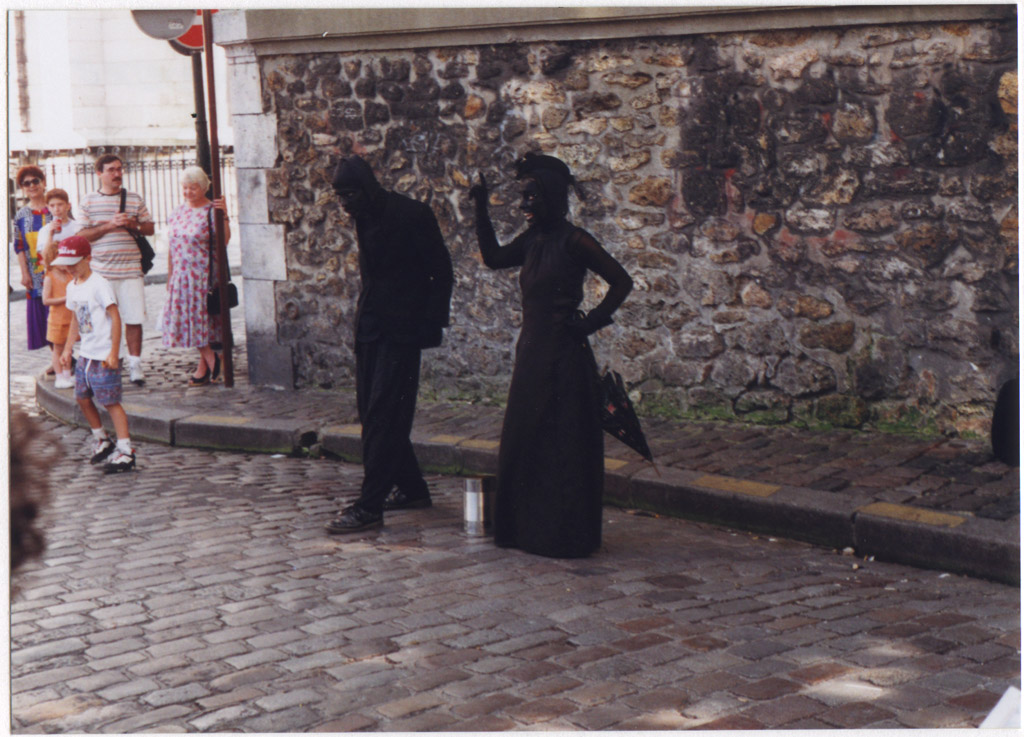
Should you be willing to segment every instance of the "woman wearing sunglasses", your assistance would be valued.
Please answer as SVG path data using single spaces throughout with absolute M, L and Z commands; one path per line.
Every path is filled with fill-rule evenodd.
M 42 296 L 44 274 L 41 256 L 37 249 L 38 232 L 53 219 L 47 208 L 45 196 L 46 192 L 45 174 L 38 166 L 22 166 L 17 172 L 16 181 L 28 203 L 17 212 L 14 222 L 15 232 L 14 246 L 22 274 L 21 282 L 26 291 L 28 338 L 28 350 L 35 350 L 47 346 L 46 336 L 48 309 L 43 303 Z

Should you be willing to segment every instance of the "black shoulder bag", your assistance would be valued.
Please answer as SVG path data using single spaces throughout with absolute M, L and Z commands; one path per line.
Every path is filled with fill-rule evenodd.
M 141 267 L 144 274 L 148 273 L 153 268 L 155 257 L 155 252 L 145 235 L 126 229 L 133 237 L 139 250 L 141 257 Z M 127 191 L 122 187 L 120 195 L 120 207 L 119 212 L 124 213 L 126 205 L 126 197 Z
M 216 257 L 214 245 L 214 228 L 212 215 L 213 207 L 208 210 L 209 238 L 209 260 L 207 305 L 208 315 L 219 315 L 221 311 L 221 305 L 219 285 L 214 282 L 213 275 L 213 264 Z M 230 269 L 225 261 L 228 280 L 227 285 L 228 309 L 238 307 L 238 296 L 237 287 L 230 280 Z

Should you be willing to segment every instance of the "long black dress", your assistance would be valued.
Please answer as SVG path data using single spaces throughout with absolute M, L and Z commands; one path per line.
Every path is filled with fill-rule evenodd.
M 495 544 L 546 556 L 563 558 L 584 557 L 595 551 L 601 544 L 603 476 L 603 439 L 599 411 L 598 385 L 593 356 L 587 339 L 569 326 L 583 299 L 583 285 L 588 268 L 610 283 L 609 293 L 588 316 L 599 325 L 610 323 L 610 316 L 629 292 L 633 282 L 619 264 L 585 231 L 563 220 L 546 228 L 533 226 L 502 249 L 492 238 L 480 238 L 485 264 L 493 269 L 520 266 L 523 318 L 500 444 L 495 521 Z

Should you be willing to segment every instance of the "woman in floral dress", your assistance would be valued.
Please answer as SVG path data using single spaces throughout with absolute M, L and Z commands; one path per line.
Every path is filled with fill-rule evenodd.
M 21 282 L 26 289 L 28 349 L 35 350 L 48 346 L 46 337 L 48 310 L 42 300 L 44 274 L 41 256 L 37 249 L 38 232 L 53 219 L 46 206 L 46 182 L 44 173 L 40 168 L 30 165 L 21 167 L 16 174 L 16 181 L 29 203 L 16 212 L 14 223 L 14 249 L 17 255 L 22 274 Z
M 213 245 L 213 207 L 227 212 L 223 197 L 211 202 L 206 196 L 210 180 L 200 167 L 190 167 L 182 174 L 182 189 L 185 202 L 169 216 L 169 238 L 167 296 L 161 325 L 164 347 L 198 348 L 199 362 L 189 381 L 189 386 L 201 386 L 217 379 L 220 368 L 220 359 L 211 345 L 221 341 L 221 315 L 208 315 L 207 296 L 211 280 L 216 283 L 218 273 Z M 230 239 L 228 220 L 225 214 L 225 242 Z

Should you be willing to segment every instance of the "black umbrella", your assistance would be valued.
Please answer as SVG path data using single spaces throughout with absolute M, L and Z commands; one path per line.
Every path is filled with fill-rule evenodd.
M 653 462 L 653 456 L 650 450 L 632 403 L 626 391 L 620 374 L 607 369 L 600 381 L 602 395 L 601 412 L 602 426 L 605 431 L 641 455 L 647 460 Z

